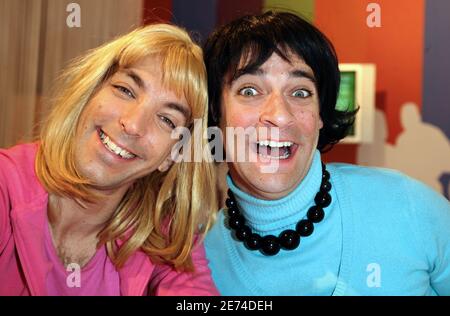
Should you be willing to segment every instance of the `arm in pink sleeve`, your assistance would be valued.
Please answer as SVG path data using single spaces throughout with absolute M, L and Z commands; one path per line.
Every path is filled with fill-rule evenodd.
M 8 191 L 6 183 L 6 179 L 5 168 L 8 165 L 5 157 L 0 153 L 0 255 L 2 254 L 8 240 L 8 236 L 11 232 L 10 225 L 10 218 L 9 220 L 10 208 L 11 208 L 8 196 Z
M 195 270 L 193 273 L 179 272 L 176 271 L 167 265 L 158 265 L 153 272 L 150 282 L 150 292 L 152 295 L 163 296 L 218 296 L 219 294 L 212 279 L 203 244 L 203 243 L 196 245 L 192 253 L 192 258 Z

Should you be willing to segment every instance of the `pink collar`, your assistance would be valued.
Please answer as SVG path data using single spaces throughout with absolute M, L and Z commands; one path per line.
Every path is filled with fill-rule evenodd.
M 32 202 L 23 204 L 11 210 L 11 217 L 14 237 L 18 253 L 29 288 L 32 295 L 47 295 L 45 283 L 46 277 L 51 267 L 45 256 L 44 239 L 45 225 L 47 225 L 47 214 L 48 194 L 42 189 L 42 193 L 34 197 Z M 130 257 L 127 262 L 119 271 L 121 283 L 121 293 L 125 296 L 140 296 L 145 294 L 154 266 L 147 255 L 140 251 L 138 251 Z M 117 243 L 119 247 L 123 243 L 119 241 Z

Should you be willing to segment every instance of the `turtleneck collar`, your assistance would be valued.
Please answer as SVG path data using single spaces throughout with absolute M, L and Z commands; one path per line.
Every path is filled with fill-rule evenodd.
M 320 187 L 322 175 L 321 158 L 320 153 L 317 149 L 314 154 L 311 166 L 305 177 L 297 187 L 293 191 L 283 198 L 275 200 L 263 200 L 250 195 L 237 187 L 230 176 L 231 175 L 227 175 L 227 183 L 230 189 L 235 195 L 239 210 L 243 213 L 249 226 L 256 232 L 261 234 L 276 233 L 287 228 L 295 229 L 295 225 L 301 218 L 305 217 L 309 207 L 313 205 L 314 198 Z

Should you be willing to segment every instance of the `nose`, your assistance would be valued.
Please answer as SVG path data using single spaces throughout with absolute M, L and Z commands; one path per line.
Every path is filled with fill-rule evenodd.
M 293 115 L 289 106 L 283 96 L 278 93 L 273 93 L 268 99 L 264 105 L 262 111 L 260 115 L 260 122 L 265 126 L 274 126 L 282 128 L 290 125 L 293 121 Z
M 142 137 L 145 133 L 145 129 L 147 128 L 148 124 L 147 114 L 143 106 L 138 105 L 134 105 L 134 106 L 123 113 L 119 120 L 122 129 L 127 135 L 135 137 Z

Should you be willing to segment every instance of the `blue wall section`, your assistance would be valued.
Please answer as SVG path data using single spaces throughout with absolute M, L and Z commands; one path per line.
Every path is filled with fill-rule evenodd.
M 214 29 L 216 25 L 217 11 L 217 0 L 173 0 L 173 17 L 172 22 L 176 24 L 184 27 L 194 34 L 194 38 L 200 42 L 203 42 Z
M 446 0 L 428 0 L 426 3 L 426 16 L 424 58 L 423 97 L 423 105 L 422 112 L 423 120 L 437 126 L 442 129 L 448 138 L 450 138 L 450 1 Z

